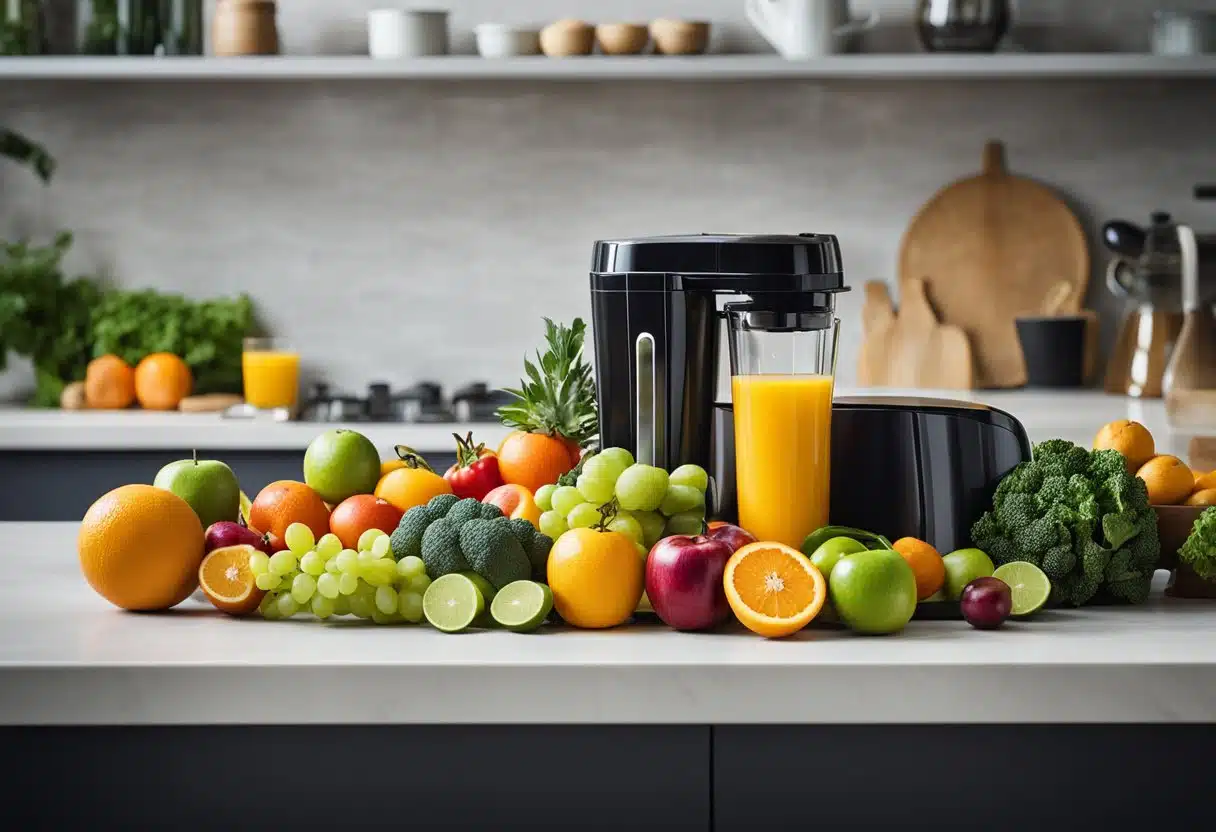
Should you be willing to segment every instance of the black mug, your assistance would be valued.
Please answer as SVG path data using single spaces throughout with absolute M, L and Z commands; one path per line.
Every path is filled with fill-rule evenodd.
M 1089 319 L 1084 316 L 1059 316 L 1055 317 L 1020 317 L 1016 319 L 1016 326 L 1027 370 L 1027 387 L 1064 388 L 1085 386 L 1084 367 Z

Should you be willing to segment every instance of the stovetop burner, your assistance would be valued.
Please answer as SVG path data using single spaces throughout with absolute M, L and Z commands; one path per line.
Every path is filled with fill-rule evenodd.
M 300 420 L 320 422 L 459 423 L 494 422 L 497 407 L 512 401 L 512 396 L 497 390 L 491 390 L 485 382 L 474 382 L 456 390 L 449 400 L 445 400 L 441 385 L 425 381 L 395 392 L 387 382 L 369 383 L 365 397 L 333 393 L 329 384 L 317 383 L 300 409 Z

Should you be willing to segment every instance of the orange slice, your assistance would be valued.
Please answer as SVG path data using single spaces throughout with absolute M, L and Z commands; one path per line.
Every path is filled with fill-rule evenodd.
M 812 621 L 822 608 L 827 596 L 827 585 L 821 572 L 798 550 L 778 542 L 755 542 L 740 548 L 729 560 L 724 573 L 724 588 L 728 602 L 738 619 L 750 630 L 768 638 L 784 637 L 799 631 Z
M 250 556 L 256 551 L 253 546 L 243 544 L 215 549 L 204 558 L 199 568 L 199 582 L 201 591 L 216 608 L 231 615 L 245 615 L 255 611 L 266 593 L 255 586 L 255 577 L 250 568 Z

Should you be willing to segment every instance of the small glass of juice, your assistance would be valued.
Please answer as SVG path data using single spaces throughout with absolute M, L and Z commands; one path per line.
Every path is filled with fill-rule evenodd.
M 726 315 L 729 327 L 736 466 L 736 493 L 740 525 L 761 540 L 777 541 L 798 549 L 807 535 L 829 522 L 831 422 L 836 346 L 839 324 L 830 296 L 771 300 L 767 306 L 755 302 L 727 304 Z
M 279 339 L 257 337 L 244 339 L 242 361 L 244 395 L 247 405 L 264 410 L 286 408 L 294 411 L 297 404 L 299 385 L 299 354 Z

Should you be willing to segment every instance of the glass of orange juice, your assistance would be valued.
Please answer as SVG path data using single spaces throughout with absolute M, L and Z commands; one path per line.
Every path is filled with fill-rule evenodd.
M 287 408 L 294 411 L 297 403 L 299 384 L 299 354 L 280 340 L 271 338 L 244 338 L 242 360 L 242 368 L 244 395 L 247 404 L 259 409 Z
M 830 297 L 824 307 L 822 295 L 770 301 L 771 307 L 753 302 L 727 304 L 725 311 L 729 326 L 736 465 L 736 486 L 739 524 L 761 540 L 778 541 L 798 549 L 807 535 L 828 523 L 830 479 L 831 413 L 839 320 L 835 318 Z

